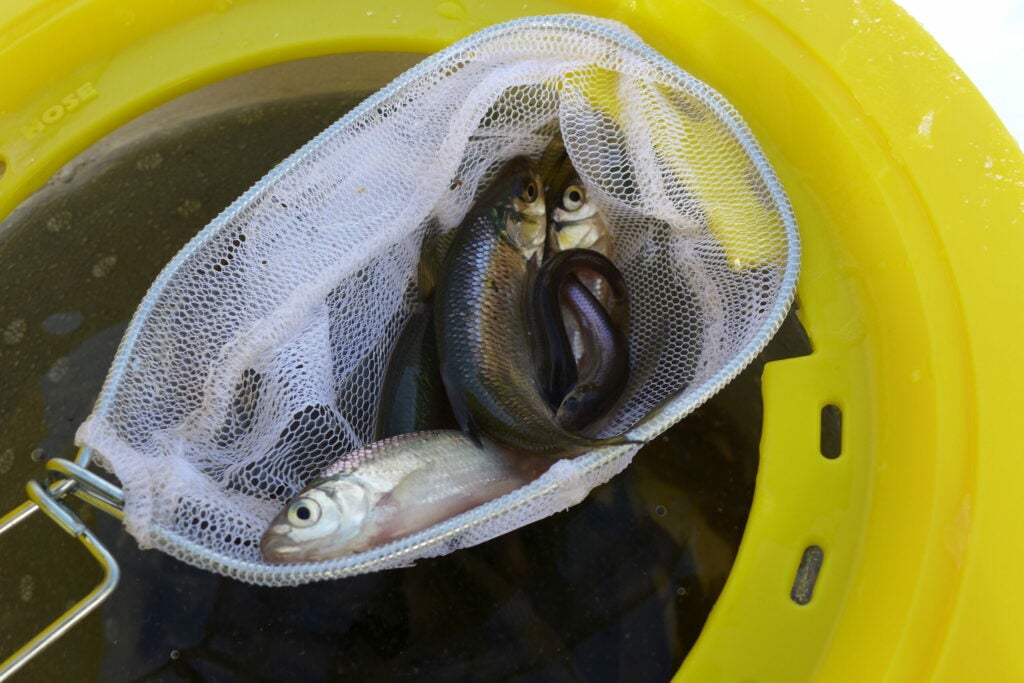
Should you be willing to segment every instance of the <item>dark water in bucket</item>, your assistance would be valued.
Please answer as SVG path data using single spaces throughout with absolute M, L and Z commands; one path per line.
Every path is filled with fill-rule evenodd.
M 665 681 L 675 672 L 697 637 L 729 573 L 747 519 L 755 481 L 762 416 L 760 374 L 765 361 L 809 353 L 811 348 L 792 314 L 778 336 L 752 367 L 700 410 L 640 452 L 627 470 L 570 510 L 480 546 L 404 569 L 296 588 L 257 588 L 189 567 L 155 551 L 140 551 L 117 521 L 74 503 L 121 563 L 123 581 L 106 604 L 24 669 L 22 679 L 182 680 L 368 680 Z M 268 169 L 414 60 L 413 56 L 366 55 L 314 60 L 263 70 L 195 93 L 128 125 L 72 163 L 0 227 L 0 358 L 5 388 L 0 394 L 0 504 L 4 512 L 24 500 L 23 482 L 41 474 L 41 459 L 74 456 L 73 433 L 94 402 L 129 316 L 157 272 L 190 237 Z M 4 558 L 0 566 L 0 656 L 5 657 L 90 588 L 100 573 L 81 547 L 38 516 L 0 539 Z

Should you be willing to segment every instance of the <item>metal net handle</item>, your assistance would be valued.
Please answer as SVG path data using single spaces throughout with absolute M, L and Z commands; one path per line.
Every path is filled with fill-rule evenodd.
M 75 461 L 55 458 L 45 464 L 47 484 L 31 479 L 26 485 L 28 500 L 0 518 L 0 536 L 30 517 L 37 510 L 41 510 L 62 529 L 80 541 L 101 566 L 104 575 L 99 584 L 48 626 L 0 663 L 0 682 L 4 681 L 106 600 L 116 587 L 120 577 L 120 570 L 116 560 L 96 536 L 62 500 L 70 494 L 119 519 L 123 519 L 124 496 L 121 489 L 87 469 L 91 456 L 91 449 L 81 449 Z

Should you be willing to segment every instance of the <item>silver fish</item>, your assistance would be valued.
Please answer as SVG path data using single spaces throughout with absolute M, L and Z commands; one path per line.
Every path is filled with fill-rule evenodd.
M 408 536 L 523 486 L 540 472 L 532 459 L 512 455 L 489 442 L 482 447 L 460 432 L 444 430 L 407 434 L 371 443 L 346 455 L 300 493 L 274 518 L 261 540 L 262 555 L 270 563 L 311 562 L 341 557 Z
M 598 252 L 614 261 L 614 249 L 608 225 L 595 202 L 589 196 L 586 188 L 566 155 L 550 174 L 546 201 L 550 215 L 547 239 L 547 248 L 549 255 L 573 248 L 583 248 Z

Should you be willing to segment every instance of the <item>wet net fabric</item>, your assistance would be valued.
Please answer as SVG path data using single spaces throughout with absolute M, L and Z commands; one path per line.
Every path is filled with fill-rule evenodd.
M 77 439 L 121 480 L 126 494 L 125 524 L 143 547 L 156 547 L 200 567 L 269 585 L 295 584 L 396 566 L 472 545 L 562 510 L 627 465 L 637 446 L 604 449 L 559 462 L 531 485 L 416 535 L 358 555 L 316 564 L 269 565 L 259 557 L 259 536 L 287 500 L 340 456 L 370 439 L 379 390 L 392 344 L 417 298 L 415 277 L 421 241 L 429 225 L 454 228 L 505 159 L 522 154 L 538 157 L 558 132 L 586 188 L 607 219 L 631 298 L 630 353 L 634 365 L 625 401 L 605 431 L 649 440 L 698 406 L 750 362 L 777 328 L 793 296 L 798 250 L 793 216 L 775 176 L 738 115 L 717 93 L 656 54 L 620 23 L 579 17 L 538 17 L 488 28 L 431 57 L 366 101 L 274 170 L 195 237 L 160 275 L 135 314 L 93 414 L 81 427 Z

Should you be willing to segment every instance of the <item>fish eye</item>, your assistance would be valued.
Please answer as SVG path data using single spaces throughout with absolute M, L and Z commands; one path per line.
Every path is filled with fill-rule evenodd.
M 320 519 L 321 511 L 319 504 L 313 500 L 306 498 L 300 498 L 292 503 L 288 510 L 287 517 L 290 524 L 296 527 L 307 527 L 316 523 Z
M 532 202 L 536 200 L 538 196 L 537 184 L 530 180 L 524 188 L 521 194 L 521 198 L 528 202 Z
M 580 185 L 570 185 L 563 194 L 562 201 L 565 210 L 574 211 L 580 208 L 583 204 L 585 200 L 585 191 Z

